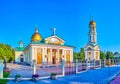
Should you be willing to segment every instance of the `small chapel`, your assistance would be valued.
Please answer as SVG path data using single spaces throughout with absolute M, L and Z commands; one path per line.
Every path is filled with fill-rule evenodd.
M 96 22 L 92 19 L 89 23 L 89 27 L 88 38 L 88 42 L 84 49 L 85 55 L 85 59 L 90 60 L 99 60 L 100 58 L 100 48 L 97 43 L 97 37 L 96 26 Z
M 35 30 L 35 31 L 31 37 L 31 42 L 25 47 L 24 48 L 23 43 L 22 39 L 19 43 L 19 47 L 16 47 L 15 50 L 15 62 L 20 63 L 25 63 L 32 64 L 34 59 L 35 61 L 36 59 L 36 63 L 39 64 L 47 63 L 48 64 L 60 64 L 63 58 L 65 61 L 66 62 L 72 62 L 73 60 L 73 51 L 74 47 L 72 46 L 66 45 L 65 41 L 57 35 L 56 34 L 56 28 L 52 28 L 53 32 L 54 33 L 50 36 L 46 38 L 42 38 L 42 37 L 38 30 L 38 26 Z

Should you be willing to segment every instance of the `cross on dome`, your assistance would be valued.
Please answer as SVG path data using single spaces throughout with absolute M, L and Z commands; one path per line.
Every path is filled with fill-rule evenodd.
M 56 33 L 56 28 L 52 28 L 53 32 L 53 35 L 57 34 Z
M 38 33 L 38 26 L 36 24 L 36 27 L 35 32 Z

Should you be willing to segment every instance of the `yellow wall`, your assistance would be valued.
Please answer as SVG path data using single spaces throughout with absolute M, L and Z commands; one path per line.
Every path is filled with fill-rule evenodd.
M 24 56 L 24 52 L 22 51 L 19 51 L 15 52 L 15 60 L 16 62 L 20 62 L 20 55 L 23 54 Z

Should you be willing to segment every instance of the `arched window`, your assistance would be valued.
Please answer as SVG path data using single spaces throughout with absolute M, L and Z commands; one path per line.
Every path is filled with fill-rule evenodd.
M 23 55 L 24 54 L 19 55 L 22 57 Z

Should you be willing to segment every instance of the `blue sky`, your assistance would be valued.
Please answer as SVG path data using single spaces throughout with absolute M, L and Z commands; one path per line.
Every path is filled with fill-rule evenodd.
M 119 0 L 0 0 L 0 42 L 9 44 L 13 47 L 19 46 L 19 40 L 23 40 L 25 47 L 29 42 L 30 44 L 31 37 L 34 32 L 36 25 L 38 25 L 39 31 L 43 38 L 50 36 L 52 33 L 51 28 L 55 27 L 57 29 L 56 32 L 58 36 L 59 36 L 65 40 L 66 44 L 71 45 L 76 47 L 74 51 L 79 51 L 80 48 L 85 46 L 88 41 L 88 33 L 89 29 L 88 26 L 90 19 L 91 16 L 94 16 L 94 20 L 96 21 L 97 25 L 98 43 L 101 48 L 102 51 L 108 51 L 106 50 L 115 51 L 120 51 L 120 41 L 119 37 L 120 29 L 120 4 L 119 6 L 120 2 Z

